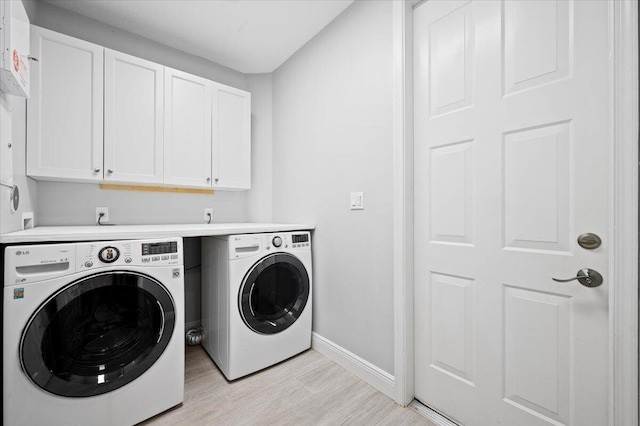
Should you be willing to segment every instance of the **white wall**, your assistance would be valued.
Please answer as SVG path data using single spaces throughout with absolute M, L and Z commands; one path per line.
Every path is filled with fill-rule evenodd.
M 244 74 L 202 58 L 175 49 L 83 16 L 41 1 L 37 1 L 35 8 L 29 4 L 28 9 L 36 9 L 30 14 L 35 14 L 35 18 L 30 16 L 32 24 L 75 37 L 116 50 L 187 72 L 225 84 L 242 89 L 246 89 L 246 83 Z
M 12 232 L 22 229 L 22 213 L 27 212 L 33 212 L 37 207 L 38 188 L 35 182 L 25 176 L 26 122 L 26 99 L 0 92 L 0 140 L 3 149 L 0 149 L 0 153 L 3 157 L 0 161 L 0 168 L 7 161 L 12 169 L 11 177 L 12 182 L 2 182 L 8 184 L 14 184 L 18 186 L 20 193 L 19 209 L 15 212 L 11 212 L 9 200 L 10 189 L 4 186 L 0 186 L 0 233 Z M 3 169 L 0 174 L 2 176 L 9 173 Z M 5 154 L 12 158 L 5 159 Z M 10 142 L 11 148 L 6 148 Z
M 393 256 L 392 113 L 392 2 L 357 1 L 274 73 L 273 90 L 273 167 L 274 221 L 280 222 L 314 223 L 314 331 L 393 375 Z M 365 211 L 351 211 L 349 207 L 351 191 L 365 191 Z
M 272 95 L 272 74 L 247 74 L 248 91 L 252 93 L 252 115 L 251 119 L 252 133 L 252 162 L 251 166 L 252 180 L 252 188 L 247 193 L 247 221 L 268 223 L 273 221 L 273 210 L 272 206 L 273 196 L 272 190 L 273 180 L 272 153 L 273 136 L 272 127 L 273 118 L 272 113 L 273 100 Z

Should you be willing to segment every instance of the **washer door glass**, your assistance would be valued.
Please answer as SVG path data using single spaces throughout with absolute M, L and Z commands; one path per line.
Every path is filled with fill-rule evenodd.
M 20 345 L 20 357 L 23 369 L 33 382 L 48 392 L 65 397 L 84 397 L 102 394 L 121 387 L 137 378 L 153 365 L 169 343 L 175 325 L 175 307 L 171 296 L 161 283 L 148 276 L 132 272 L 118 272 L 93 275 L 72 283 L 43 303 L 27 324 Z
M 272 334 L 280 332 L 292 325 L 299 317 L 305 308 L 309 295 L 310 288 L 309 277 L 306 269 L 299 259 L 292 255 L 284 253 L 276 253 L 262 259 L 254 265 L 243 281 L 239 294 L 239 308 L 244 321 L 253 331 L 265 334 Z

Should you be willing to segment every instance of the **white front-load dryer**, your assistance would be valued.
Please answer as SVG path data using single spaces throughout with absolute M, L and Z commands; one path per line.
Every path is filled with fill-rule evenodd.
M 183 402 L 184 391 L 184 276 L 181 237 L 158 240 L 93 242 L 87 243 L 12 246 L 5 248 L 3 316 L 3 425 L 132 425 Z
M 262 234 L 249 234 L 202 238 L 202 321 L 204 332 L 202 345 L 227 378 L 233 380 L 273 365 L 308 349 L 311 345 L 312 307 L 312 258 L 310 233 L 306 231 Z

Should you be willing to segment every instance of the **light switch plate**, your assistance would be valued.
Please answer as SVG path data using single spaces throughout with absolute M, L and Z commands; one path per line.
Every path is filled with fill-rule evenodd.
M 351 197 L 350 206 L 351 210 L 364 210 L 364 193 L 362 192 L 353 192 L 352 191 L 350 199 Z

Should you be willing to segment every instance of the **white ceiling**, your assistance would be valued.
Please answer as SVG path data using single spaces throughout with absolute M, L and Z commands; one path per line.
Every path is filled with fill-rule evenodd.
M 354 0 L 83 0 L 43 0 L 49 3 L 180 50 L 212 61 L 244 73 L 261 73 L 272 72 L 351 4 Z

